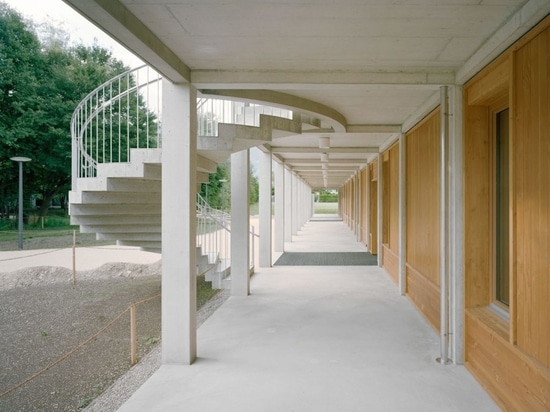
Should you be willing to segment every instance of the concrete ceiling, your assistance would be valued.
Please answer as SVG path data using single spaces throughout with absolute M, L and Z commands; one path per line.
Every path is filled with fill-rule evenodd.
M 334 133 L 311 133 L 274 139 L 270 145 L 279 159 L 291 167 L 314 187 L 323 186 L 318 139 L 322 136 L 330 136 L 328 187 L 338 188 L 357 170 L 375 157 L 378 150 L 387 146 L 437 105 L 440 86 L 463 83 L 550 12 L 550 1 L 530 0 L 185 0 L 64 0 L 171 80 L 177 82 L 192 82 L 200 90 L 207 89 L 219 93 L 258 99 L 281 105 L 287 105 L 319 117 L 323 128 L 334 128 Z M 265 95 L 264 90 L 277 92 Z

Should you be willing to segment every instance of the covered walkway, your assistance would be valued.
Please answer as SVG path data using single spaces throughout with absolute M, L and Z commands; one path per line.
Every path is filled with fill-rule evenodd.
M 443 366 L 435 362 L 438 352 L 438 336 L 407 299 L 399 295 L 396 286 L 382 269 L 375 266 L 277 266 L 258 270 L 251 280 L 251 295 L 247 297 L 232 297 L 198 329 L 198 360 L 191 366 L 163 365 L 132 397 L 120 410 L 125 411 L 287 411 L 494 411 L 500 410 L 463 366 Z M 360 251 L 362 247 L 342 222 L 317 222 L 310 222 L 285 246 L 286 250 L 306 252 Z M 330 245 L 324 240 L 330 238 Z

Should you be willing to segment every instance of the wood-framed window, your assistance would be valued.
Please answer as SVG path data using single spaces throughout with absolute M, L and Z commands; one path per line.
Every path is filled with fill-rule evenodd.
M 492 176 L 492 213 L 493 217 L 492 228 L 493 261 L 492 268 L 492 292 L 491 301 L 502 309 L 507 310 L 510 304 L 510 177 L 510 156 L 509 109 L 506 102 L 492 107 L 490 111 L 492 123 L 492 155 L 493 159 Z

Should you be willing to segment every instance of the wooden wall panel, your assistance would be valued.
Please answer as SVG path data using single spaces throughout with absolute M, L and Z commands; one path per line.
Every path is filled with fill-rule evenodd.
M 406 172 L 407 178 L 406 197 L 407 201 L 406 222 L 407 244 L 406 261 L 435 285 L 439 285 L 440 207 L 439 195 L 440 191 L 440 147 L 439 138 L 440 121 L 439 108 L 428 116 L 406 136 L 406 155 L 407 161 Z
M 399 261 L 398 259 L 398 255 L 396 254 L 390 249 L 385 244 L 383 247 L 382 261 L 383 259 L 383 266 L 389 274 L 392 280 L 397 284 L 398 282 L 398 265 Z
M 383 159 L 384 163 L 383 172 L 383 205 L 384 209 L 383 218 L 383 243 L 388 248 L 397 256 L 399 252 L 399 144 L 396 143 L 383 153 Z
M 509 54 L 504 54 L 491 65 L 491 70 L 483 73 L 476 77 L 475 82 L 470 82 L 468 89 L 468 94 L 466 99 L 467 105 L 472 106 L 485 105 L 489 105 L 501 98 L 509 93 L 510 69 L 510 61 Z
M 369 166 L 369 173 L 371 177 L 370 183 L 370 217 L 369 215 L 370 223 L 370 230 L 369 239 L 370 253 L 376 255 L 378 252 L 378 221 L 377 217 L 378 211 L 378 161 L 373 161 Z
M 399 144 L 394 144 L 389 150 L 389 172 L 390 176 L 389 199 L 389 247 L 396 256 L 399 254 Z
M 517 50 L 514 57 L 514 95 L 513 108 L 515 121 L 513 127 L 513 157 L 514 173 L 513 180 L 516 217 L 515 227 L 516 289 L 516 321 L 517 345 L 550 368 L 550 218 L 550 29 L 546 29 L 522 47 Z
M 464 152 L 465 283 L 466 323 L 465 334 L 466 366 L 505 410 L 532 411 L 550 411 L 550 145 L 550 16 L 517 42 L 465 86 Z M 491 305 L 494 286 L 491 279 L 494 268 L 494 233 L 493 221 L 494 178 L 491 140 L 493 131 L 491 106 L 499 104 L 504 96 L 510 106 L 510 236 L 510 301 L 509 320 L 494 314 Z
M 466 107 L 465 114 L 464 141 L 464 159 L 465 163 L 464 176 L 464 187 L 466 188 L 464 196 L 464 214 L 466 223 L 464 237 L 464 260 L 466 281 L 465 304 L 467 308 L 488 305 L 490 301 L 491 278 L 489 274 L 491 266 L 490 261 L 492 255 L 489 239 L 491 235 L 490 185 L 489 122 L 489 107 L 481 106 Z
M 406 293 L 409 298 L 421 312 L 436 331 L 439 331 L 440 317 L 440 292 L 438 287 L 434 285 L 435 284 L 414 268 L 407 264 L 406 269 Z
M 550 410 L 550 375 L 538 364 L 509 343 L 507 339 L 507 329 L 500 318 L 487 309 L 475 309 L 466 311 L 466 339 L 465 344 L 468 355 L 466 365 L 468 369 L 483 385 L 504 410 L 517 411 L 541 412 Z

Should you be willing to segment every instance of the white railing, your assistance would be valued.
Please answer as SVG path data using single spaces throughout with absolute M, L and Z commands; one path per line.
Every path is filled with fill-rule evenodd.
M 112 163 L 129 162 L 131 149 L 140 148 L 158 148 L 162 146 L 161 114 L 162 106 L 162 75 L 145 65 L 121 74 L 100 86 L 86 96 L 75 109 L 71 121 L 72 151 L 72 184 L 75 189 L 77 178 L 96 177 L 97 165 L 101 163 Z M 260 115 L 264 114 L 291 119 L 294 112 L 285 109 L 244 102 L 213 98 L 199 97 L 197 103 L 198 136 L 218 136 L 218 123 L 259 126 Z
M 231 249 L 231 223 L 230 214 L 223 211 L 212 208 L 201 195 L 197 195 L 196 212 L 197 225 L 196 230 L 196 246 L 201 248 L 202 254 L 208 256 L 209 267 L 201 273 L 212 270 L 217 266 L 219 271 L 226 271 L 230 267 Z M 255 233 L 254 228 L 251 224 L 249 232 L 250 240 L 250 268 L 254 269 L 255 243 L 255 238 L 260 236 Z
M 293 116 L 293 112 L 285 109 L 244 102 L 219 99 L 215 98 L 199 98 L 197 102 L 198 136 L 218 136 L 218 124 L 222 123 L 255 126 L 260 126 L 260 114 L 291 119 Z
M 134 148 L 160 148 L 162 144 L 161 139 L 161 76 L 146 65 L 123 73 L 100 86 L 90 93 L 79 104 L 73 114 L 71 122 L 72 148 L 72 185 L 76 188 L 76 179 L 83 177 L 96 177 L 97 164 L 126 162 L 130 161 L 130 150 Z
M 131 149 L 162 148 L 162 75 L 145 65 L 121 74 L 100 86 L 86 96 L 75 109 L 71 121 L 72 153 L 72 189 L 76 190 L 78 178 L 96 177 L 98 165 L 104 163 L 121 163 L 130 161 Z M 256 126 L 260 126 L 260 114 L 293 119 L 293 112 L 289 110 L 245 102 L 214 98 L 198 97 L 197 102 L 197 136 L 218 136 L 218 124 L 223 123 Z M 202 198 L 197 203 L 197 243 L 209 257 L 209 262 L 230 262 L 230 221 L 229 214 L 210 208 Z M 254 265 L 254 247 L 256 235 L 251 225 L 250 235 L 251 239 L 251 269 Z

